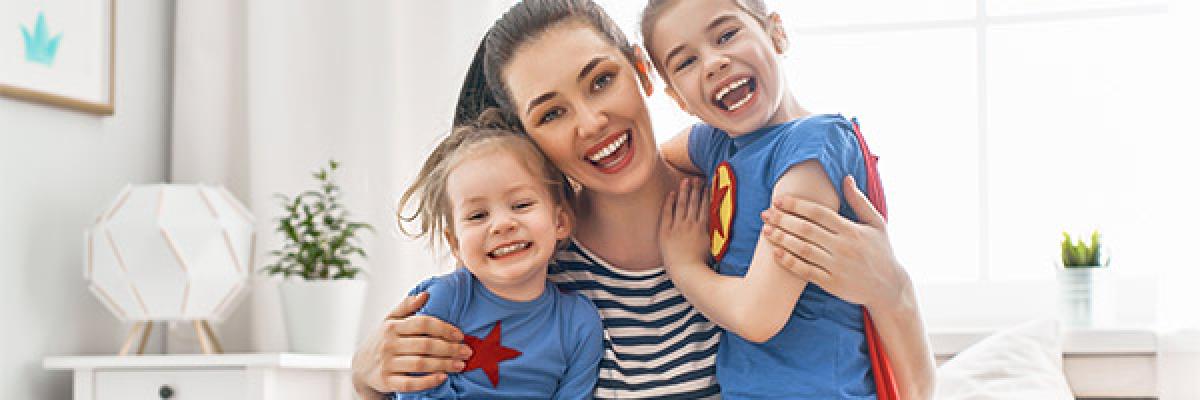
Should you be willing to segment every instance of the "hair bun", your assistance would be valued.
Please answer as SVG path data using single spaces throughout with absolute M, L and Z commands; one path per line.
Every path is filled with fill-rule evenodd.
M 488 107 L 480 112 L 480 113 L 474 120 L 471 125 L 477 128 L 486 129 L 514 130 L 515 125 L 511 123 L 507 115 L 497 107 Z

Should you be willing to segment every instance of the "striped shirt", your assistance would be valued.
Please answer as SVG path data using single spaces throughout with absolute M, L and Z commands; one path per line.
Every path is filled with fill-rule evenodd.
M 662 267 L 640 271 L 625 271 L 614 267 L 572 239 L 566 248 L 557 252 L 555 263 L 551 265 L 549 279 L 563 289 L 578 292 L 589 298 L 597 308 L 603 322 L 605 351 L 601 363 L 595 398 L 684 399 L 720 397 L 715 375 L 715 355 L 720 336 L 718 328 L 692 307 L 668 278 Z

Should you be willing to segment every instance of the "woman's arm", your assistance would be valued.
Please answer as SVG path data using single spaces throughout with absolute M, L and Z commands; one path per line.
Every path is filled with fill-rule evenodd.
M 705 263 L 709 240 L 707 231 L 708 197 L 696 187 L 688 188 L 686 181 L 674 199 L 674 205 L 664 209 L 664 220 L 660 238 L 663 248 L 663 255 L 669 275 L 688 301 L 714 322 L 750 341 L 760 343 L 767 341 L 780 331 L 790 318 L 796 303 L 807 282 L 785 269 L 776 267 L 770 243 L 759 236 L 748 272 L 744 277 L 723 276 L 710 269 Z M 817 204 L 836 210 L 839 203 L 837 193 L 817 160 L 809 160 L 796 165 L 783 174 L 773 189 L 773 198 L 802 193 Z
M 355 390 L 363 400 L 383 399 L 385 393 L 421 391 L 438 386 L 446 379 L 446 373 L 460 372 L 470 354 L 470 348 L 462 343 L 463 335 L 457 328 L 433 317 L 413 315 L 428 301 L 428 293 L 422 293 L 407 298 L 389 314 L 381 326 L 364 340 L 354 355 L 352 363 L 352 379 Z M 426 375 L 412 376 L 411 373 L 422 373 Z
M 846 200 L 862 222 L 858 223 L 846 219 L 821 204 L 793 196 L 783 196 L 775 199 L 773 208 L 764 213 L 764 235 L 774 246 L 773 252 L 778 264 L 802 279 L 816 283 L 826 290 L 849 302 L 863 304 L 871 314 L 895 373 L 904 399 L 929 399 L 933 396 L 935 364 L 919 310 L 913 285 L 907 273 L 895 258 L 887 234 L 885 221 L 858 189 L 852 177 L 847 177 L 843 184 Z M 819 251 L 826 252 L 831 256 L 815 258 L 796 256 Z

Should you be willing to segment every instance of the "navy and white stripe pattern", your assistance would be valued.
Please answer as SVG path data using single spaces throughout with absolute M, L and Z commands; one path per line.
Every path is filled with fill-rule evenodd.
M 566 248 L 557 252 L 555 264 L 551 266 L 549 279 L 562 289 L 578 292 L 591 300 L 599 311 L 604 327 L 605 353 L 601 362 L 596 398 L 680 399 L 719 398 L 719 390 L 715 377 L 715 358 L 720 330 L 691 306 L 669 279 L 664 268 L 635 271 L 618 270 L 573 240 Z

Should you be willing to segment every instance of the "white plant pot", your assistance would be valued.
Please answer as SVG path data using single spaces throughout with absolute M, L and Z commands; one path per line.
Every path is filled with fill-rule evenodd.
M 1095 318 L 1096 282 L 1101 267 L 1082 267 L 1068 268 L 1058 267 L 1059 305 L 1059 314 L 1064 323 L 1070 327 L 1084 328 L 1093 326 Z
M 365 299 L 366 282 L 362 280 L 288 280 L 280 284 L 280 294 L 290 351 L 298 353 L 351 355 L 354 351 Z

